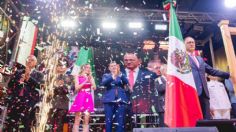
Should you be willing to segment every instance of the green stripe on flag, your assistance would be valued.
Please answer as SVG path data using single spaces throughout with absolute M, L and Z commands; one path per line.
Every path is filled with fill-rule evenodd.
M 93 49 L 91 48 L 89 48 L 81 47 L 79 53 L 78 52 L 78 57 L 76 61 L 73 69 L 72 72 L 73 75 L 76 75 L 80 72 L 78 71 L 80 68 L 80 66 L 86 64 L 90 64 L 92 73 L 93 73 L 93 76 L 95 79 L 96 80 L 95 68 L 94 61 Z
M 76 61 L 76 65 L 80 66 L 88 63 L 89 65 L 91 61 L 92 63 L 92 57 L 93 59 L 92 53 L 92 49 L 90 48 L 81 47 L 81 48 L 78 54 L 78 59 Z
M 170 29 L 169 36 L 174 36 L 180 40 L 183 41 L 182 33 L 181 32 L 177 17 L 175 13 L 175 11 L 173 6 L 171 3 L 170 14 L 173 14 L 169 17 L 172 17 L 170 18 L 169 29 L 170 27 L 169 31 Z

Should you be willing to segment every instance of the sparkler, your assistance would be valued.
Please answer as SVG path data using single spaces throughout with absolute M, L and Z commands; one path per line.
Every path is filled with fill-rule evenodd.
M 41 132 L 45 131 L 46 126 L 49 115 L 48 114 L 52 106 L 51 101 L 52 103 L 52 99 L 54 92 L 54 84 L 56 80 L 56 68 L 60 55 L 58 52 L 58 51 L 63 50 L 63 45 L 67 44 L 65 42 L 61 42 L 55 35 L 52 35 L 48 37 L 50 38 L 52 42 L 52 46 L 46 49 L 45 67 L 48 71 L 45 78 L 45 82 L 44 87 L 41 88 L 43 95 L 42 100 L 40 103 L 39 107 L 39 111 L 36 115 L 36 126 L 33 128 L 32 129 L 33 132 Z

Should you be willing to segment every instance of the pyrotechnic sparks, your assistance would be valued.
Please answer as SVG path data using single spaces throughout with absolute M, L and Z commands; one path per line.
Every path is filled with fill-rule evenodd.
M 53 46 L 48 47 L 46 52 L 45 65 L 47 70 L 48 68 L 48 73 L 45 78 L 46 78 L 45 83 L 43 88 L 42 86 L 43 95 L 42 100 L 39 106 L 39 111 L 36 118 L 37 119 L 37 123 L 35 128 L 33 128 L 33 131 L 36 132 L 41 132 L 45 131 L 45 127 L 48 119 L 48 115 L 50 108 L 51 110 L 52 105 L 51 103 L 54 92 L 54 87 L 53 87 L 56 80 L 56 68 L 60 55 L 58 52 L 61 50 L 63 50 L 63 46 L 67 43 L 59 41 L 56 36 L 52 35 L 48 37 L 51 37 L 52 45 Z

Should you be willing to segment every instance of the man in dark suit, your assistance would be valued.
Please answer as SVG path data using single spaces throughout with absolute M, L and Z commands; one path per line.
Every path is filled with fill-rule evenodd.
M 157 77 L 158 76 L 154 73 L 146 69 L 141 67 L 141 60 L 136 53 L 126 53 L 124 56 L 124 64 L 125 68 L 122 72 L 126 75 L 129 81 L 129 92 L 127 92 L 127 94 L 131 102 L 127 110 L 129 118 L 130 120 L 133 114 L 133 113 L 138 114 L 144 113 L 145 114 L 151 114 L 154 112 L 152 108 L 153 104 L 155 109 L 156 107 L 156 97 L 154 87 L 154 81 Z M 135 120 L 133 125 L 137 125 Z M 146 121 L 142 121 L 140 122 L 144 122 Z
M 206 78 L 205 77 L 205 73 L 209 74 L 209 75 L 221 77 L 226 79 L 230 77 L 229 73 L 228 73 L 213 69 L 213 68 L 204 62 L 203 58 L 194 54 L 195 50 L 195 40 L 191 37 L 186 37 L 184 41 L 186 48 L 187 54 L 188 54 L 191 67 L 198 94 L 201 107 L 204 119 L 210 119 L 212 118 L 210 112 L 209 96 L 209 92 L 207 86 Z
M 167 66 L 166 64 L 162 64 L 160 68 L 161 76 L 156 79 L 155 82 L 155 88 L 156 88 L 158 93 L 157 100 L 157 109 L 159 120 L 159 127 L 163 127 L 165 126 L 164 121 L 164 115 L 165 109 L 164 111 L 165 103 L 165 98 L 166 84 L 167 78 L 166 80 L 167 70 Z
M 37 62 L 36 56 L 31 55 L 27 58 L 26 62 L 26 66 L 21 69 L 18 69 L 10 80 L 8 84 L 8 95 L 6 101 L 7 106 L 8 104 L 8 110 L 5 130 L 7 131 L 11 131 L 14 129 L 20 132 L 19 127 L 19 122 L 23 126 L 22 130 L 27 132 L 30 131 L 30 124 L 32 120 L 33 117 L 34 119 L 34 111 L 32 111 L 35 105 L 39 100 L 39 95 L 38 90 L 43 79 L 43 74 L 34 69 L 35 66 Z
M 126 92 L 126 86 L 128 85 L 128 81 L 126 77 L 126 76 L 121 73 L 120 72 L 120 68 L 118 64 L 115 63 L 117 62 L 111 62 L 109 65 L 110 74 L 104 74 L 102 80 L 102 84 L 100 84 L 106 88 L 106 91 L 103 98 L 104 108 L 105 114 L 106 128 L 106 132 L 112 132 L 113 117 L 115 116 L 115 121 L 116 119 L 117 125 L 116 132 L 124 132 L 125 130 L 125 124 L 126 106 L 129 101 L 125 92 Z

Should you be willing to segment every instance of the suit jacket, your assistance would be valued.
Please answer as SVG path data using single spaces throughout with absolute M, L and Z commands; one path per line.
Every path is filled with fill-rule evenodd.
M 58 86 L 54 85 L 54 93 L 52 101 L 52 108 L 55 109 L 61 109 L 68 110 L 69 103 L 69 99 L 68 97 L 70 86 L 73 80 L 73 77 L 69 75 L 65 74 L 59 74 L 56 80 L 57 81 L 59 81 L 60 80 L 64 82 L 64 84 L 60 86 Z
M 130 103 L 129 102 L 128 98 L 125 92 L 126 91 L 125 86 L 126 85 L 128 84 L 128 81 L 125 75 L 121 74 L 114 80 L 111 73 L 107 74 L 108 73 L 104 74 L 102 80 L 101 85 L 105 87 L 106 89 L 106 91 L 103 97 L 103 103 L 116 102 Z
M 145 68 L 140 68 L 138 74 L 137 78 L 133 87 L 133 92 L 126 92 L 128 96 L 131 101 L 132 105 L 132 109 L 134 113 L 153 113 L 152 109 L 152 105 L 154 105 L 155 108 L 157 108 L 156 103 L 156 98 L 157 98 L 155 94 L 154 81 L 157 77 L 158 76 L 154 73 L 150 71 Z M 126 75 L 127 75 L 124 69 L 122 72 Z
M 11 105 L 11 103 L 14 103 L 14 100 L 18 100 L 18 98 L 21 98 L 21 103 L 23 102 L 27 103 L 27 106 L 32 107 L 39 101 L 39 92 L 38 92 L 40 88 L 40 83 L 44 82 L 43 81 L 43 74 L 37 71 L 38 70 L 33 70 L 30 75 L 30 77 L 28 81 L 24 81 L 24 84 L 21 84 L 18 82 L 21 77 L 21 75 L 25 73 L 25 71 L 24 69 L 20 69 L 18 70 L 17 70 L 10 80 L 8 84 L 8 97 L 9 97 L 6 101 L 8 105 Z M 22 91 L 22 87 L 23 89 L 23 97 L 19 96 Z M 12 98 L 13 100 L 10 99 Z
M 229 73 L 220 71 L 218 70 L 213 69 L 213 68 L 204 62 L 203 58 L 199 57 L 201 56 L 196 56 L 197 59 L 199 63 L 199 68 L 196 64 L 193 59 L 189 56 L 189 60 L 191 65 L 193 75 L 197 90 L 199 96 L 201 95 L 203 91 L 204 91 L 208 99 L 209 97 L 209 92 L 207 87 L 207 83 L 205 75 L 205 73 L 209 74 L 213 76 L 216 76 L 224 78 L 229 78 Z
M 40 72 L 37 70 L 35 69 L 31 72 L 30 77 L 30 78 L 34 80 L 31 80 L 35 82 L 34 83 L 40 84 L 44 83 L 44 75 Z
M 164 112 L 165 100 L 166 83 L 166 78 L 165 80 L 163 76 L 161 76 L 159 77 L 155 80 L 155 87 L 158 93 L 157 100 L 157 111 L 160 112 Z

